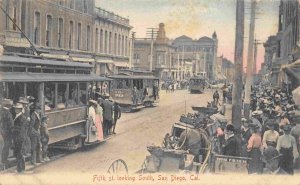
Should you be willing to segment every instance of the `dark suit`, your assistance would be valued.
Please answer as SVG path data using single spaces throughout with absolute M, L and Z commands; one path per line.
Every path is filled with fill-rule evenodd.
M 34 164 L 41 161 L 40 156 L 41 147 L 40 134 L 41 118 L 40 114 L 34 111 L 31 115 L 31 120 L 29 129 L 29 133 L 31 144 L 31 160 L 32 164 Z
M 231 137 L 226 140 L 223 146 L 223 153 L 224 155 L 233 156 L 240 156 L 240 144 L 241 144 L 236 136 L 235 135 Z
M 13 136 L 15 148 L 15 154 L 17 161 L 17 171 L 20 172 L 25 170 L 25 162 L 24 158 L 22 154 L 22 147 L 26 137 L 26 125 L 28 125 L 28 122 L 26 116 L 22 113 L 18 114 L 17 113 L 15 120 L 14 118 Z
M 4 144 L 1 155 L 1 159 L 2 163 L 7 163 L 7 159 L 9 154 L 9 150 L 12 144 L 12 135 L 13 123 L 13 119 L 12 115 L 9 110 L 9 109 L 5 107 L 1 107 L 0 110 L 0 130 L 3 140 Z

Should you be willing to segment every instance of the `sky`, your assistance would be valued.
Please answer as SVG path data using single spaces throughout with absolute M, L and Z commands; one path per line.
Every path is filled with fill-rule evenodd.
M 218 37 L 218 56 L 224 55 L 223 56 L 233 61 L 234 57 L 236 16 L 235 12 L 236 6 L 236 0 L 96 0 L 96 6 L 100 7 L 113 12 L 121 16 L 129 19 L 137 38 L 142 38 L 146 37 L 146 29 L 149 28 L 158 27 L 159 23 L 164 23 L 167 37 L 171 39 L 174 39 L 182 35 L 188 36 L 194 39 L 198 39 L 204 36 L 209 36 L 210 38 L 215 30 Z M 278 18 L 279 0 L 258 0 L 257 9 L 257 17 L 255 27 L 255 31 L 256 39 L 263 43 L 267 40 L 268 36 L 276 34 L 278 29 Z M 245 13 L 244 68 L 246 67 L 247 52 L 249 32 L 248 28 L 250 23 L 250 0 L 245 0 Z M 257 69 L 259 69 L 264 59 L 264 49 L 261 43 L 258 47 Z

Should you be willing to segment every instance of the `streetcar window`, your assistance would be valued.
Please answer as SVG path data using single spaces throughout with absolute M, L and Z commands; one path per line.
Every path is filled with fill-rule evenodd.
M 41 69 L 39 68 L 28 68 L 28 72 L 39 73 L 41 72 Z
M 69 94 L 68 107 L 73 107 L 77 105 L 78 105 L 78 84 L 76 83 L 70 83 L 69 86 Z
M 130 87 L 130 83 L 129 79 L 124 79 L 124 87 L 125 89 L 129 89 Z
M 87 83 L 80 83 L 79 86 L 79 105 L 86 105 L 87 103 Z
M 31 96 L 35 98 L 35 102 L 39 102 L 38 97 L 38 92 L 40 91 L 36 91 L 39 89 L 39 83 L 35 83 L 31 82 L 32 83 L 27 83 L 26 94 L 27 96 Z
M 15 83 L 10 83 L 6 84 L 9 86 L 7 86 L 9 94 L 8 92 L 8 98 L 13 100 L 15 104 L 19 99 L 19 97 L 23 97 L 25 96 L 24 91 L 24 83 L 17 82 Z
M 45 83 L 44 91 L 45 97 L 45 111 L 48 111 L 54 108 L 55 106 L 55 84 L 53 83 Z
M 62 109 L 66 107 L 66 99 L 67 85 L 65 84 L 58 84 L 57 91 L 57 106 L 55 106 L 59 109 Z

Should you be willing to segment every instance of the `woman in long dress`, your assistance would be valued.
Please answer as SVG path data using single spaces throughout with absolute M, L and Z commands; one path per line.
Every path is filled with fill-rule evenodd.
M 98 138 L 99 141 L 102 141 L 103 139 L 103 129 L 102 125 L 103 121 L 103 111 L 102 107 L 98 104 L 97 105 L 95 113 L 96 112 L 95 120 L 95 124 L 97 128 Z

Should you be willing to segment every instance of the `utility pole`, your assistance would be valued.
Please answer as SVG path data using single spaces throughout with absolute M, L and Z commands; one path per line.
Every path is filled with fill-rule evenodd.
M 253 74 L 256 74 L 257 72 L 256 63 L 257 65 L 257 49 L 258 45 L 262 44 L 263 43 L 259 42 L 260 41 L 255 39 L 254 48 L 254 61 Z
M 235 76 L 233 88 L 233 94 L 232 115 L 232 123 L 236 129 L 240 129 L 241 125 L 241 118 L 242 102 L 243 78 L 242 80 L 243 74 L 243 59 L 244 37 L 244 11 L 245 9 L 244 4 L 244 0 L 237 0 L 236 3 L 236 25 L 235 46 L 235 55 L 234 59 L 235 63 Z
M 149 70 L 152 71 L 153 69 L 153 52 L 154 42 L 154 38 L 156 38 L 158 33 L 157 28 L 147 28 L 147 35 L 150 36 L 151 41 L 150 56 L 150 63 Z
M 253 67 L 254 55 L 253 51 L 254 43 L 255 22 L 255 18 L 256 4 L 257 4 L 256 0 L 251 0 L 251 13 L 250 18 L 249 37 L 248 48 L 247 67 L 247 73 L 246 78 L 245 93 L 244 110 L 244 114 L 245 118 L 249 118 L 250 116 L 250 106 L 251 92 L 251 88 L 253 81 Z
M 135 36 L 135 32 L 132 32 L 132 35 L 130 47 L 129 62 L 129 69 L 133 68 L 132 67 L 132 63 L 134 62 L 132 62 L 134 59 L 134 46 Z

